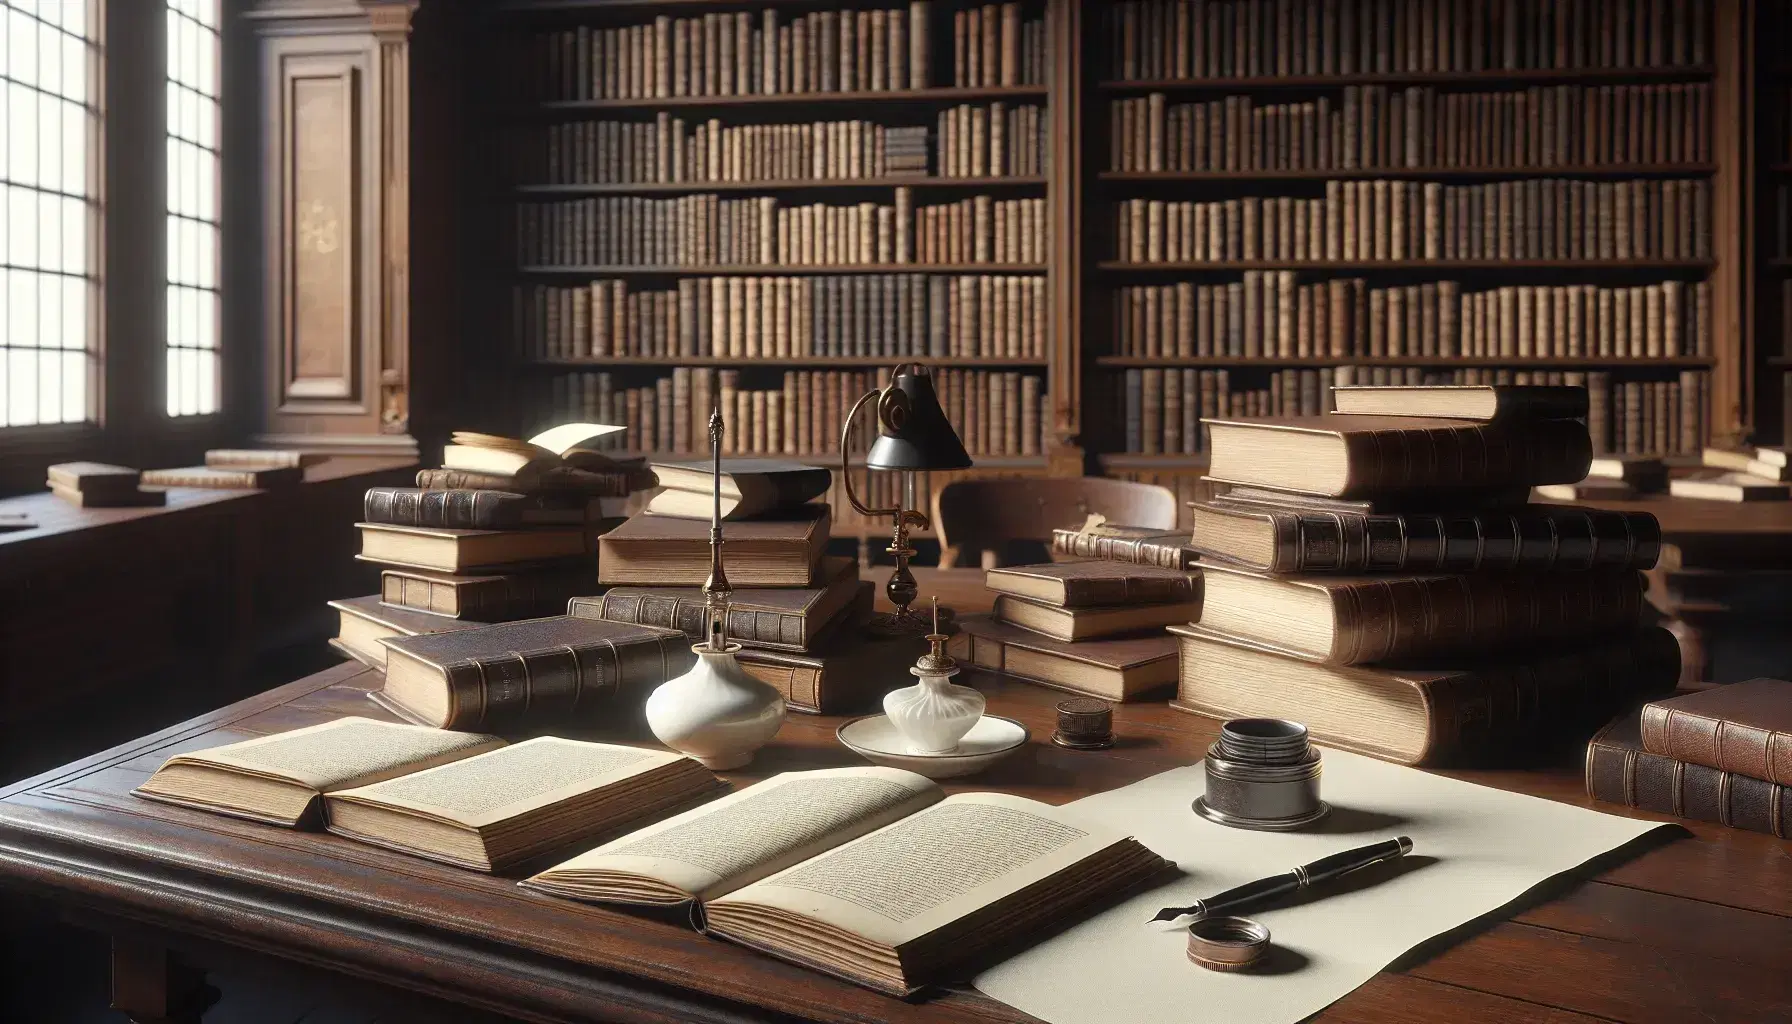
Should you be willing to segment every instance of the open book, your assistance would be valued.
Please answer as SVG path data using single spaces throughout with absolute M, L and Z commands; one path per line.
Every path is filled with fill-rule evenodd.
M 889 994 L 907 995 L 1090 905 L 1153 879 L 1170 864 L 1136 841 L 1043 803 L 1002 794 L 970 793 L 946 797 L 936 784 L 917 774 L 875 766 L 787 773 L 612 841 L 520 883 L 530 889 L 581 900 L 659 905 L 698 901 L 694 919 L 709 933 Z
M 693 760 L 664 751 L 543 737 L 508 746 L 499 738 L 352 718 L 173 757 L 136 791 L 140 796 L 289 827 L 326 820 L 330 831 L 346 837 L 476 870 L 497 871 L 547 852 L 604 835 L 642 819 L 714 794 L 726 786 Z

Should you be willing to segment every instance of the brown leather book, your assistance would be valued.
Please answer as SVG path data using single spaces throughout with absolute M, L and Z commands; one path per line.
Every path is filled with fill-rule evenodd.
M 204 461 L 206 466 L 220 468 L 259 468 L 292 467 L 302 468 L 321 463 L 329 458 L 327 454 L 277 449 L 212 449 L 205 452 Z
M 1158 629 L 1172 624 L 1189 622 L 1199 617 L 1201 605 L 1198 599 L 1169 603 L 1068 607 L 1039 602 L 1002 593 L 995 598 L 992 615 L 998 621 L 1023 628 L 1065 642 L 1075 642 L 1120 636 Z
M 326 605 L 338 612 L 339 624 L 338 635 L 330 642 L 337 650 L 371 667 L 383 669 L 386 661 L 386 647 L 380 642 L 383 638 L 410 636 L 463 629 L 482 624 L 478 621 L 393 606 L 382 602 L 380 594 L 330 601 Z
M 729 638 L 746 646 L 783 651 L 806 651 L 824 629 L 851 603 L 858 590 L 858 562 L 851 557 L 824 557 L 821 586 L 806 588 L 743 588 L 731 592 L 728 619 Z M 704 640 L 707 632 L 706 600 L 700 587 L 615 587 L 598 596 L 573 597 L 567 605 L 567 613 L 575 617 L 644 624 L 681 630 L 691 641 Z
M 493 575 L 457 575 L 407 569 L 382 570 L 380 601 L 387 606 L 488 623 L 553 615 L 565 611 L 571 598 L 598 590 L 595 564 L 582 560 L 560 567 Z
M 1678 643 L 1668 631 L 1654 627 L 1588 645 L 1491 660 L 1474 666 L 1337 667 L 1313 664 L 1285 657 L 1283 652 L 1192 625 L 1169 627 L 1180 643 L 1180 686 L 1171 707 L 1215 718 L 1293 717 L 1307 725 L 1316 742 L 1404 764 L 1431 764 L 1510 759 L 1566 739 L 1584 737 L 1619 709 L 1673 689 L 1680 667 Z
M 141 471 L 131 468 L 93 462 L 72 462 L 49 465 L 45 471 L 48 485 L 79 493 L 118 492 L 136 492 L 141 479 Z
M 1584 479 L 1592 453 L 1586 426 L 1575 420 L 1541 420 L 1492 425 L 1459 420 L 1333 415 L 1252 420 L 1208 419 L 1211 441 L 1210 477 L 1223 482 L 1262 486 L 1327 497 L 1359 498 L 1394 492 L 1528 486 Z
M 166 504 L 166 490 L 95 490 L 79 491 L 53 483 L 48 488 L 59 498 L 78 508 L 135 507 L 161 506 Z
M 205 466 L 146 470 L 141 475 L 141 483 L 145 486 L 214 489 L 266 489 L 296 485 L 303 481 L 303 470 L 298 467 L 224 468 Z
M 1642 709 L 1641 740 L 1647 752 L 1785 786 L 1792 786 L 1792 682 L 1764 677 L 1652 702 Z
M 1092 560 L 997 568 L 986 571 L 986 587 L 991 590 L 1062 608 L 1187 602 L 1196 598 L 1198 573 L 1146 565 L 1130 566 L 1107 560 Z
M 1168 635 L 1068 643 L 998 621 L 987 615 L 975 615 L 960 619 L 960 632 L 949 640 L 948 650 L 962 665 L 998 672 L 1030 682 L 1114 701 L 1133 701 L 1153 696 L 1172 685 L 1176 677 L 1176 642 Z
M 1579 419 L 1588 416 L 1587 389 L 1578 387 L 1534 385 L 1349 385 L 1333 387 L 1335 410 L 1341 414 L 1400 417 L 1429 417 L 1487 422 L 1530 419 Z
M 1284 507 L 1292 506 L 1314 511 L 1362 514 L 1408 513 L 1477 512 L 1525 506 L 1528 502 L 1531 489 L 1527 486 L 1443 492 L 1425 491 L 1388 493 L 1357 499 L 1330 498 L 1254 486 L 1228 486 L 1215 480 L 1217 487 L 1226 489 L 1208 500 L 1228 504 L 1245 504 Z
M 1548 571 L 1599 569 L 1648 569 L 1656 563 L 1661 547 L 1661 529 L 1653 514 L 1540 504 L 1506 512 L 1447 514 L 1360 514 L 1317 511 L 1296 504 L 1283 507 L 1216 501 L 1191 503 L 1195 546 L 1203 552 L 1264 572 L 1468 572 L 1493 569 Z
M 564 728 L 596 720 L 617 706 L 612 699 L 644 698 L 651 688 L 686 670 L 693 661 L 689 640 L 682 632 L 654 627 L 561 616 L 470 628 L 451 633 L 387 639 L 386 681 L 381 695 L 417 720 L 438 728 L 495 730 L 550 724 Z
M 750 587 L 807 587 L 819 584 L 819 565 L 829 537 L 832 513 L 826 504 L 805 505 L 775 517 L 730 523 L 724 529 L 723 543 L 728 577 L 732 585 Z M 700 586 L 709 574 L 708 521 L 643 514 L 637 515 L 600 538 L 599 581 L 607 585 Z
M 1081 558 L 1101 559 L 1128 564 L 1159 566 L 1174 569 L 1188 569 L 1198 560 L 1198 553 L 1188 545 L 1188 533 L 1184 531 L 1163 531 L 1150 528 L 1107 524 L 1079 529 L 1054 529 L 1053 534 L 1053 552 Z
M 1792 787 L 1646 752 L 1641 739 L 1640 711 L 1629 711 L 1595 735 L 1588 744 L 1585 763 L 1586 791 L 1591 798 L 1657 813 L 1706 821 L 1792 839 Z
M 620 469 L 594 470 L 562 466 L 538 473 L 501 474 L 462 469 L 425 469 L 417 472 L 416 487 L 426 490 L 467 489 L 486 489 L 528 494 L 545 493 L 581 494 L 590 497 L 624 497 L 634 490 L 651 487 L 653 479 L 642 465 L 624 463 Z
M 547 525 L 582 525 L 598 510 L 591 503 L 581 499 L 563 500 L 496 490 L 476 489 L 433 490 L 398 487 L 375 487 L 367 490 L 364 497 L 363 521 L 377 524 L 452 529 L 501 530 Z
M 454 573 L 504 569 L 583 556 L 589 551 L 585 530 L 578 528 L 549 528 L 503 531 L 410 527 L 362 522 L 356 525 L 362 537 L 361 559 L 396 566 Z
M 1642 575 L 1633 571 L 1544 574 L 1497 574 L 1401 576 L 1275 576 L 1218 563 L 1205 563 L 1201 625 L 1228 635 L 1271 646 L 1292 657 L 1331 664 L 1363 664 L 1399 659 L 1492 654 L 1515 644 L 1573 640 L 1632 630 L 1638 626 L 1644 590 Z

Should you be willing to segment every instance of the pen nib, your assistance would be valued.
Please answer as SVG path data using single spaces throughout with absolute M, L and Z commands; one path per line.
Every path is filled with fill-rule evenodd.
M 1162 922 L 1171 921 L 1183 916 L 1198 914 L 1202 908 L 1198 906 L 1174 908 L 1165 908 L 1161 910 L 1152 918 L 1150 922 Z

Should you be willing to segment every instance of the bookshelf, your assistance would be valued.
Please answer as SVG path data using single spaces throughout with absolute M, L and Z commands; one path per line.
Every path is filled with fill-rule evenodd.
M 1792 183 L 1785 76 L 1775 78 L 1750 0 L 1595 0 L 1510 4 L 1425 0 L 1383 5 L 1304 0 L 1023 0 L 1019 3 L 790 0 L 518 0 L 487 12 L 507 66 L 537 68 L 537 80 L 505 92 L 494 79 L 488 142 L 512 155 L 491 191 L 500 214 L 492 249 L 509 254 L 528 210 L 563 219 L 557 239 L 479 274 L 520 422 L 560 409 L 637 418 L 628 452 L 688 454 L 699 406 L 732 391 L 732 422 L 768 416 L 737 447 L 826 461 L 844 404 L 905 358 L 934 365 L 982 475 L 1106 473 L 1165 484 L 1192 498 L 1205 461 L 1200 415 L 1322 411 L 1327 387 L 1345 380 L 1571 382 L 1590 386 L 1600 449 L 1682 455 L 1750 434 L 1766 409 L 1792 417 L 1792 320 L 1792 247 L 1774 247 L 1770 183 Z M 763 327 L 738 325 L 716 295 L 739 289 Z M 729 57 L 745 78 L 704 77 L 698 51 Z M 734 245 L 690 228 L 725 207 Z M 604 56 L 632 44 L 650 59 L 608 71 Z M 842 535 L 877 537 L 884 527 L 841 517 Z M 596 339 L 597 303 L 612 305 L 608 341 Z M 1760 93 L 1756 134 L 1736 118 Z M 842 49 L 840 10 L 850 7 L 853 35 Z M 1751 157 L 1748 139 L 1782 133 Z M 647 232 L 646 209 L 673 222 Z

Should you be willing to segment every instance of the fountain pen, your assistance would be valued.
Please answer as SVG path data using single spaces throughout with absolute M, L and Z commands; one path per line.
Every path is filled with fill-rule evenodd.
M 1255 904 L 1324 882 L 1339 876 L 1371 865 L 1403 856 L 1413 848 L 1409 837 L 1401 837 L 1331 855 L 1284 873 L 1247 883 L 1185 907 L 1163 908 L 1155 916 L 1152 921 L 1169 921 L 1184 916 L 1207 917 L 1238 911 L 1248 904 Z

